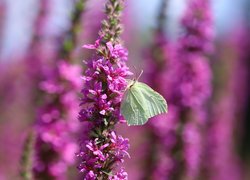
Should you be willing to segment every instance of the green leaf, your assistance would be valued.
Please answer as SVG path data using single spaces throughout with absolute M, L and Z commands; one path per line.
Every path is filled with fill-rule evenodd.
M 140 82 L 129 80 L 128 83 L 128 87 L 124 94 L 120 109 L 122 114 L 126 120 L 128 125 L 141 125 L 145 124 L 148 120 L 150 118 L 163 113 L 167 113 L 167 104 L 165 99 L 158 93 L 152 89 L 152 88 L 145 84 Z

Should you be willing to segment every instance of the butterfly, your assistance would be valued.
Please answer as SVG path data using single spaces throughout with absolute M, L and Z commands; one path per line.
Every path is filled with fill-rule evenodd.
M 163 113 L 167 113 L 168 109 L 167 108 L 167 103 L 165 99 L 161 95 L 146 84 L 141 82 L 138 82 L 138 80 L 128 80 L 128 85 L 124 93 L 121 104 L 120 109 L 121 113 L 127 122 L 128 125 L 141 125 L 145 124 L 148 120 L 150 118 Z

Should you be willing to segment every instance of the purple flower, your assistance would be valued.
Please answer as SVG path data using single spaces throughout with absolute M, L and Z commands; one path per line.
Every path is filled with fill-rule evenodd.
M 123 168 L 113 176 L 108 179 L 111 180 L 127 180 L 128 179 L 128 175 L 127 172 L 125 172 Z
M 90 49 L 97 49 L 99 46 L 100 44 L 100 40 L 102 39 L 97 39 L 99 40 L 96 40 L 94 45 L 92 44 L 87 44 L 82 46 L 83 48 Z
M 184 152 L 184 156 L 187 163 L 187 176 L 190 177 L 197 177 L 199 172 L 199 168 L 196 168 L 200 165 L 201 161 L 202 145 L 201 133 L 198 127 L 198 123 L 197 125 L 195 122 L 191 122 L 187 124 L 186 125 L 183 134 L 184 148 L 185 146 Z
M 84 87 L 82 90 L 83 97 L 81 103 L 82 108 L 79 114 L 79 120 L 83 122 L 89 122 L 93 124 L 92 128 L 89 130 L 89 134 L 94 133 L 96 139 L 90 138 L 84 141 L 81 145 L 81 149 L 78 155 L 81 159 L 81 163 L 78 167 L 80 172 L 84 173 L 84 177 L 87 177 L 89 173 L 94 173 L 95 177 L 104 176 L 104 174 L 110 172 L 104 172 L 100 169 L 105 168 L 105 164 L 110 165 L 114 164 L 117 162 L 123 162 L 125 157 L 129 155 L 127 151 L 129 147 L 128 139 L 125 139 L 110 129 L 105 131 L 99 129 L 100 126 L 107 127 L 118 122 L 123 122 L 123 119 L 120 113 L 119 109 L 123 93 L 127 85 L 126 78 L 127 76 L 132 74 L 128 69 L 125 63 L 127 59 L 127 51 L 119 44 L 114 45 L 110 42 L 104 44 L 108 51 L 106 57 L 98 56 L 93 59 L 94 60 L 88 62 L 84 77 L 83 76 L 84 83 Z M 91 48 L 94 46 L 99 49 L 100 44 L 96 43 L 96 45 L 87 45 Z M 117 179 L 122 174 L 116 176 Z
M 223 179 L 234 180 L 243 179 L 242 174 L 242 166 L 240 165 L 240 161 L 233 149 L 234 144 L 233 139 L 235 135 L 233 130 L 235 125 L 234 119 L 235 115 L 235 109 L 232 97 L 230 96 L 222 96 L 217 104 L 214 104 L 212 112 L 212 123 L 209 128 L 207 136 L 207 141 L 208 145 L 206 151 L 208 153 L 207 158 L 205 164 L 207 168 L 206 170 L 211 174 L 211 180 L 218 180 Z M 238 124 L 238 120 L 236 117 L 237 122 Z
M 210 97 L 211 93 L 211 71 L 207 61 L 204 57 L 196 54 L 188 54 L 186 55 L 180 56 L 181 61 L 177 61 L 174 67 L 170 71 L 173 83 L 172 87 L 175 93 L 174 95 L 176 102 L 180 106 L 194 108 L 202 106 L 206 100 Z
M 88 180 L 95 180 L 97 178 L 97 174 L 96 176 L 93 171 L 89 171 L 86 175 L 85 179 Z
M 93 155 L 97 156 L 99 160 L 100 159 L 101 161 L 105 161 L 107 157 L 104 155 L 102 151 L 107 147 L 109 146 L 109 144 L 105 144 L 99 147 L 96 145 L 98 141 L 98 139 L 94 139 L 96 140 L 93 142 L 87 142 L 89 143 L 85 146 L 91 151 L 92 151 Z
M 105 6 L 107 15 L 107 19 L 102 21 L 103 26 L 99 33 L 100 36 L 94 45 L 83 45 L 84 48 L 95 50 L 95 54 L 90 60 L 85 63 L 87 67 L 82 78 L 84 81 L 84 85 L 82 90 L 81 109 L 79 113 L 79 120 L 85 123 L 89 123 L 89 128 L 87 131 L 88 137 L 85 136 L 81 141 L 80 147 L 80 151 L 77 155 L 82 159 L 78 168 L 83 174 L 84 179 L 108 179 L 113 178 L 120 179 L 124 179 L 126 172 L 120 171 L 122 173 L 114 174 L 119 171 L 118 163 L 122 163 L 125 157 L 129 155 L 127 151 L 129 147 L 128 140 L 116 134 L 114 128 L 117 123 L 124 121 L 120 112 L 120 107 L 122 96 L 127 86 L 126 77 L 132 74 L 126 65 L 128 53 L 126 49 L 120 44 L 119 34 L 121 33 L 120 18 L 121 8 L 116 7 L 123 7 L 123 1 L 119 0 L 114 3 L 112 0 L 108 0 Z
M 116 53 L 119 52 L 126 52 L 126 50 L 122 50 L 122 46 L 120 44 L 118 51 L 109 43 L 108 43 L 112 52 L 110 50 L 110 58 L 114 58 L 111 53 L 117 54 L 122 56 L 116 56 L 119 60 L 115 68 L 110 61 L 103 58 L 99 58 L 96 60 L 91 61 L 87 63 L 88 69 L 86 70 L 84 78 L 85 82 L 85 86 L 81 93 L 83 93 L 82 104 L 89 104 L 87 108 L 82 110 L 80 114 L 80 121 L 87 121 L 94 117 L 98 115 L 92 111 L 98 111 L 100 115 L 106 115 L 114 112 L 119 107 L 121 100 L 122 96 L 122 92 L 126 87 L 126 77 L 132 74 L 128 69 L 124 62 L 127 59 L 124 57 L 124 53 Z M 104 93 L 103 91 L 103 83 L 104 79 L 107 87 Z M 112 99 L 108 99 L 108 95 L 112 97 Z
M 163 115 L 153 118 L 150 124 L 151 131 L 156 139 L 153 143 L 157 152 L 155 165 L 150 165 L 154 170 L 152 176 L 159 179 L 179 179 L 184 176 L 193 179 L 197 178 L 200 164 L 200 159 L 202 151 L 201 146 L 201 132 L 199 128 L 203 126 L 206 119 L 204 106 L 211 95 L 211 72 L 208 61 L 205 55 L 212 52 L 213 48 L 212 39 L 213 41 L 213 31 L 211 14 L 209 1 L 204 0 L 189 0 L 186 12 L 185 11 L 181 24 L 183 29 L 183 33 L 179 40 L 176 48 L 172 43 L 167 41 L 161 32 L 163 30 L 157 31 L 152 48 L 148 57 L 150 59 L 148 80 L 152 87 L 164 95 L 168 103 L 169 111 L 168 115 Z M 180 153 L 182 154 L 183 159 L 172 158 Z M 165 159 L 164 163 L 159 159 Z
M 121 136 L 117 136 L 115 132 L 113 130 L 110 134 L 111 145 L 111 149 L 113 152 L 117 160 L 123 162 L 124 157 L 126 156 L 130 157 L 127 151 L 129 148 L 129 141 L 126 137 L 125 139 Z
M 195 180 L 199 175 L 201 160 L 200 160 L 203 152 L 202 145 L 202 129 L 207 119 L 205 105 L 210 97 L 211 99 L 211 79 L 212 81 L 211 70 L 206 55 L 212 52 L 213 48 L 213 32 L 211 11 L 210 6 L 210 2 L 206 0 L 190 0 L 188 3 L 187 9 L 182 19 L 182 26 L 185 32 L 179 40 L 179 45 L 177 51 L 178 56 L 177 57 L 178 61 L 176 61 L 172 69 L 172 85 L 174 93 L 175 103 L 180 109 L 179 111 L 182 118 L 180 123 L 182 124 L 183 128 L 179 142 L 183 145 L 182 149 L 178 149 L 183 153 L 183 161 L 178 161 L 178 166 L 185 161 L 185 168 L 178 167 L 183 170 L 184 176 Z
M 177 75 L 173 76 L 172 70 L 175 66 L 177 60 L 176 57 L 176 49 L 174 45 L 165 38 L 163 34 L 157 32 L 154 38 L 153 47 L 146 52 L 148 52 L 146 58 L 148 59 L 147 64 L 148 64 L 146 74 L 147 72 L 147 79 L 148 83 L 152 86 L 152 88 L 161 93 L 166 99 L 168 103 L 168 113 L 156 116 L 149 121 L 149 126 L 148 128 L 152 135 L 154 139 L 149 145 L 149 148 L 155 148 L 149 151 L 155 151 L 154 155 L 151 155 L 154 161 L 147 165 L 152 172 L 146 172 L 146 176 L 152 179 L 169 179 L 173 176 L 175 164 L 175 161 L 172 154 L 173 149 L 177 142 L 177 138 L 176 131 L 178 127 L 179 117 L 179 106 L 175 104 L 176 100 L 174 93 L 174 89 L 173 78 Z
M 127 60 L 128 53 L 127 50 L 126 50 L 119 44 L 117 44 L 113 46 L 111 42 L 109 42 L 106 44 L 109 50 L 111 58 L 117 59 L 118 58 L 119 58 L 125 61 Z
M 69 166 L 73 165 L 75 154 L 76 149 L 77 151 L 77 145 L 73 138 L 74 133 L 79 129 L 75 120 L 77 116 L 78 107 L 77 102 L 78 101 L 77 92 L 80 88 L 81 83 L 80 74 L 80 68 L 76 65 L 71 65 L 63 61 L 59 61 L 57 68 L 55 68 L 51 74 L 52 76 L 42 83 L 41 88 L 46 93 L 45 99 L 45 103 L 39 110 L 37 116 L 37 121 L 35 126 L 37 134 L 36 151 L 36 160 L 34 164 L 34 170 L 35 176 L 41 176 L 41 174 L 45 174 L 48 176 L 58 178 L 62 178 L 67 170 Z M 43 154 L 47 153 L 55 157 L 50 159 L 43 159 Z M 52 101 L 54 97 L 58 97 L 58 101 Z
M 94 140 L 88 140 L 84 142 L 83 142 L 81 151 L 78 154 L 79 157 L 81 157 L 81 163 L 78 167 L 79 171 L 84 173 L 84 176 L 87 176 L 88 173 L 93 172 L 94 172 L 96 176 L 100 170 L 104 166 L 104 162 L 116 162 L 118 161 L 123 162 L 124 157 L 129 155 L 127 151 L 129 147 L 128 140 L 129 139 L 124 139 L 120 136 L 117 136 L 115 132 L 113 131 L 108 135 L 112 138 L 110 138 L 110 142 L 105 144 L 100 144 L 101 140 L 97 138 Z
M 184 29 L 184 34 L 180 40 L 181 42 L 181 48 L 188 49 L 188 51 L 194 51 L 207 53 L 211 53 L 213 50 L 213 45 L 212 41 L 214 37 L 214 32 L 212 20 L 212 14 L 210 6 L 210 1 L 208 0 L 189 0 L 188 2 L 188 6 L 186 12 L 185 12 L 181 22 Z

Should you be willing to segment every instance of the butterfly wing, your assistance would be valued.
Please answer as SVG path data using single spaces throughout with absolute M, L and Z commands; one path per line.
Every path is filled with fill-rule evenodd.
M 161 95 L 145 84 L 139 82 L 135 82 L 132 86 L 128 88 L 124 95 L 124 98 L 121 105 L 121 112 L 124 117 L 129 125 L 141 125 L 145 124 L 148 120 L 150 118 L 156 115 L 167 112 L 167 104 L 165 100 Z
M 146 109 L 142 106 L 144 100 L 140 93 L 136 88 L 135 90 L 133 85 L 131 88 L 127 89 L 127 90 L 124 95 L 123 100 L 121 104 L 121 112 L 124 117 L 126 120 L 128 125 L 143 125 L 147 121 L 146 114 Z
M 167 108 L 167 103 L 165 99 L 157 92 L 152 89 L 152 88 L 145 84 L 140 82 L 136 82 L 138 83 L 135 83 L 136 88 L 139 90 L 142 95 L 144 99 L 144 103 L 143 105 L 147 111 L 147 118 L 151 118 L 152 117 L 160 114 L 165 113 L 168 111 Z

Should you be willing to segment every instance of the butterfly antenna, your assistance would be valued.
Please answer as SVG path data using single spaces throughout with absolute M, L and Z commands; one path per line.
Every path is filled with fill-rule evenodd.
M 143 74 L 143 70 L 142 69 L 139 75 L 135 81 L 138 81 L 142 74 Z

